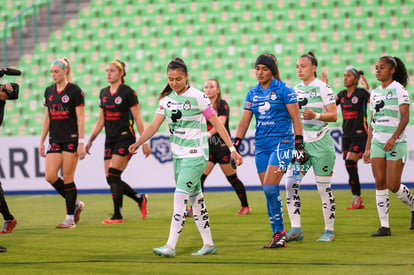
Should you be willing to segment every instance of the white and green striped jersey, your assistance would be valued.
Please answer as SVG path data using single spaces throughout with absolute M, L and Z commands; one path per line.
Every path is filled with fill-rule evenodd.
M 408 92 L 400 83 L 393 81 L 390 85 L 385 88 L 379 87 L 372 91 L 370 98 L 370 108 L 372 112 L 372 118 L 373 138 L 382 143 L 385 143 L 393 134 L 397 128 L 400 121 L 400 105 L 405 104 L 410 104 Z M 406 141 L 405 131 L 398 137 L 397 142 Z
M 167 118 L 170 135 L 171 150 L 174 158 L 178 158 L 203 157 L 208 160 L 209 151 L 207 133 L 206 119 L 203 112 L 208 110 L 210 108 L 212 109 L 210 101 L 206 95 L 200 91 L 192 87 L 190 87 L 187 91 L 180 95 L 173 91 L 167 96 L 161 99 L 157 114 L 163 115 Z
M 314 142 L 319 140 L 323 138 L 325 134 L 329 131 L 328 123 L 319 120 L 311 119 L 304 119 L 302 113 L 307 108 L 312 109 L 314 112 L 322 114 L 327 112 L 326 105 L 332 104 L 336 104 L 335 100 L 335 96 L 331 88 L 325 83 L 318 79 L 316 79 L 307 85 L 304 85 L 303 82 L 297 84 L 294 88 L 296 92 L 301 115 L 302 119 L 303 129 L 304 134 L 303 134 L 305 142 Z

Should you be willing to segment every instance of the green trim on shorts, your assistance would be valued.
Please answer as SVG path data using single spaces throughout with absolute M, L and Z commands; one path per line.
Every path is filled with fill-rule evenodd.
M 404 164 L 406 162 L 408 149 L 407 146 L 407 142 L 405 141 L 395 143 L 393 150 L 386 152 L 383 150 L 384 144 L 373 138 L 371 144 L 371 152 L 370 157 L 373 158 L 384 158 L 387 160 L 396 160 L 403 159 Z
M 173 158 L 174 175 L 176 183 L 176 189 L 186 192 L 190 195 L 197 193 L 201 190 L 201 182 L 200 180 L 203 172 L 206 166 L 207 162 L 204 157 L 197 157 L 193 158 Z
M 336 156 L 335 149 L 332 139 L 328 131 L 322 139 L 314 142 L 305 142 L 304 145 L 305 149 L 310 157 L 309 161 L 301 166 L 301 170 L 307 172 L 312 166 L 315 175 L 320 176 L 328 176 L 332 173 L 335 163 Z

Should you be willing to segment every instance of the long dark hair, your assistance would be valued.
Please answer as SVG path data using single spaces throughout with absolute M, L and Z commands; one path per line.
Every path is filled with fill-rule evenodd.
M 382 56 L 380 59 L 391 65 L 395 70 L 394 74 L 392 75 L 393 79 L 394 80 L 398 82 L 404 87 L 406 87 L 408 80 L 408 76 L 407 71 L 405 65 L 400 58 L 396 57 L 388 56 Z
M 318 62 L 315 55 L 312 51 L 311 51 L 306 54 L 304 54 L 301 56 L 299 57 L 302 58 L 304 57 L 310 60 L 312 65 L 316 66 L 317 68 L 318 66 Z M 317 74 L 315 70 L 314 75 L 316 78 L 317 76 Z
M 174 57 L 169 63 L 167 67 L 167 72 L 171 70 L 180 70 L 185 73 L 186 76 L 188 73 L 187 67 L 183 59 L 182 59 L 178 57 Z M 172 91 L 172 89 L 168 83 L 160 94 L 159 99 L 161 99 L 164 97 L 169 95 Z

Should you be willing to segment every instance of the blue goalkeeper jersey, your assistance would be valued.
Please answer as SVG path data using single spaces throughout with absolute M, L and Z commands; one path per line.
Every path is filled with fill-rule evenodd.
M 284 143 L 293 143 L 292 121 L 285 105 L 297 102 L 297 97 L 295 91 L 285 83 L 274 78 L 267 89 L 263 89 L 259 83 L 250 90 L 249 91 L 246 96 L 244 108 L 246 110 L 252 111 L 255 116 L 256 121 L 255 146 L 257 150 L 266 150 L 272 148 L 281 142 Z

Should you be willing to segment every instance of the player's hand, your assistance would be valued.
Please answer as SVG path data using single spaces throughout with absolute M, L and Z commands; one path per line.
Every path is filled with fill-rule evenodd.
M 325 83 L 328 84 L 328 79 L 327 74 L 326 72 L 322 72 L 320 76 L 319 74 L 319 79 Z
M 235 169 L 239 166 L 243 164 L 243 159 L 241 155 L 236 151 L 235 151 L 231 153 L 231 162 L 230 162 L 233 168 Z
M 315 118 L 316 114 L 317 113 L 312 110 L 308 108 L 305 108 L 305 109 L 302 113 L 304 119 L 310 120 Z
M 303 136 L 301 135 L 296 135 L 295 138 L 295 153 L 291 161 L 292 164 L 297 161 L 298 163 L 302 165 L 306 163 L 309 159 L 310 158 L 308 153 L 306 151 L 303 144 Z
M 129 153 L 132 154 L 136 154 L 136 152 L 139 147 L 140 146 L 136 143 L 135 143 L 131 145 L 130 144 L 128 151 L 129 149 Z
M 90 154 L 90 150 L 92 146 L 92 141 L 90 140 L 88 140 L 88 142 L 85 148 L 87 154 Z
M 38 151 L 39 151 L 39 155 L 42 157 L 46 157 L 44 145 L 43 143 L 40 143 Z
M 85 158 L 86 154 L 85 146 L 84 143 L 79 143 L 78 145 L 77 152 L 79 159 L 83 160 Z
M 151 155 L 152 151 L 151 148 L 148 143 L 145 143 L 142 147 L 143 153 L 145 157 L 149 157 L 147 156 Z
M 360 81 L 359 81 L 361 86 L 367 90 L 369 90 L 369 86 L 367 81 L 364 75 L 361 74 L 360 77 Z
M 389 139 L 388 139 L 384 145 L 383 150 L 387 152 L 391 151 L 394 147 L 396 142 L 396 139 L 392 137 Z
M 371 163 L 370 153 L 370 149 L 365 149 L 365 151 L 362 157 L 364 163 L 367 164 Z

